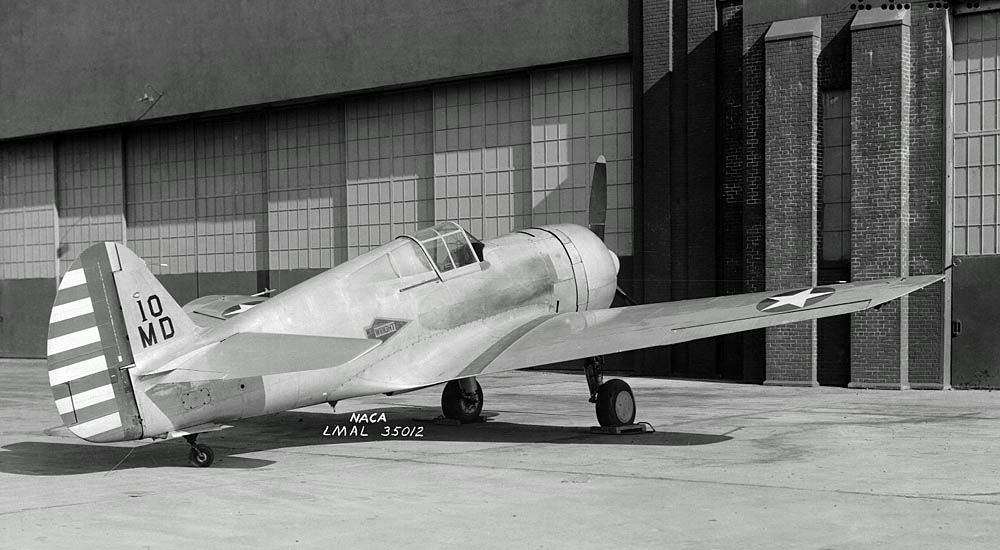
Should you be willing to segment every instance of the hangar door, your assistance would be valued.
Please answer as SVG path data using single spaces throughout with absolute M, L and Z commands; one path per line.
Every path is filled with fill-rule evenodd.
M 1000 323 L 1000 293 L 995 292 L 1000 274 L 1000 246 L 998 242 L 998 148 L 1000 144 L 1000 125 L 998 121 L 998 44 L 1000 40 L 1000 11 L 955 16 L 953 59 L 954 77 L 954 157 L 953 248 L 956 266 L 953 273 L 952 384 L 959 387 L 1000 387 L 1000 342 L 995 332 Z

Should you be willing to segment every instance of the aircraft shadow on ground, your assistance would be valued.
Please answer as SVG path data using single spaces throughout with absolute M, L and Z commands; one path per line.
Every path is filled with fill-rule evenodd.
M 733 438 L 722 435 L 661 431 L 628 435 L 593 434 L 588 426 L 560 426 L 511 423 L 495 420 L 499 413 L 484 413 L 487 422 L 459 425 L 442 425 L 433 423 L 441 410 L 435 407 L 392 407 L 357 411 L 353 414 L 377 419 L 384 411 L 385 422 L 368 423 L 352 421 L 352 413 L 285 412 L 237 421 L 232 429 L 205 434 L 198 440 L 213 447 L 216 457 L 212 468 L 253 469 L 269 465 L 276 461 L 239 456 L 245 453 L 299 447 L 319 447 L 331 445 L 376 445 L 391 441 L 423 447 L 438 442 L 567 444 L 583 446 L 604 445 L 635 446 L 690 446 L 720 443 Z M 131 450 L 127 447 L 43 441 L 22 442 L 5 445 L 0 452 L 0 472 L 24 475 L 73 475 L 142 468 L 187 467 L 188 445 L 183 439 L 139 446 Z M 413 434 L 419 431 L 420 437 L 382 436 L 388 426 Z

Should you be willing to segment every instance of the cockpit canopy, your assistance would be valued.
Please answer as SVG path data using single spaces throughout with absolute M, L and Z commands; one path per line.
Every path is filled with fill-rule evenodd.
M 481 242 L 467 233 L 461 226 L 454 222 L 446 221 L 429 228 L 425 228 L 405 237 L 414 241 L 421 247 L 433 263 L 439 273 L 443 273 L 480 262 L 483 246 Z
M 351 260 L 357 264 L 352 276 L 357 281 L 375 282 L 395 278 L 409 278 L 433 273 L 440 281 L 476 270 L 483 261 L 484 244 L 453 222 L 444 222 L 411 234 L 404 235 L 370 253 Z

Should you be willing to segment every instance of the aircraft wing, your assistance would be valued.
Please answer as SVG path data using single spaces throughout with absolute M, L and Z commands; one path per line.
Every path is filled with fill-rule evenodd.
M 591 311 L 556 314 L 526 332 L 501 351 L 482 369 L 465 369 L 459 377 L 470 375 L 504 371 L 656 346 L 675 344 L 697 339 L 859 311 L 888 302 L 943 279 L 943 274 L 851 283 L 786 291 L 775 291 L 651 304 Z

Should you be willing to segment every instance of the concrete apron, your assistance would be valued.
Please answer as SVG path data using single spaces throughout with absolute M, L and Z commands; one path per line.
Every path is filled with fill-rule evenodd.
M 656 433 L 625 436 L 591 435 L 587 429 L 596 423 L 583 376 L 526 371 L 482 379 L 488 422 L 455 427 L 430 423 L 439 413 L 439 389 L 343 402 L 334 413 L 325 405 L 238 422 L 235 428 L 200 438 L 216 450 L 216 464 L 206 469 L 188 467 L 184 441 L 93 445 L 74 438 L 61 424 L 49 394 L 44 363 L 3 360 L 0 369 L 0 539 L 10 548 L 145 546 L 170 549 L 194 541 L 213 547 L 437 547 L 462 541 L 480 548 L 606 548 L 610 545 L 657 548 L 994 548 L 1000 534 L 1000 478 L 996 458 L 1000 451 L 1000 394 L 980 391 L 888 391 L 779 387 L 672 380 L 632 379 L 640 420 L 653 424 Z

